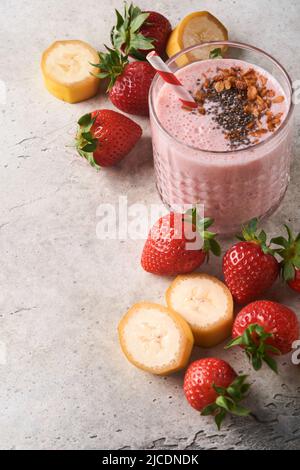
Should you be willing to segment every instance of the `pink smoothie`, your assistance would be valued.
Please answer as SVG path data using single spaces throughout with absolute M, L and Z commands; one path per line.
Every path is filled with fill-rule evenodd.
M 274 90 L 276 96 L 283 96 L 282 102 L 272 104 L 271 110 L 274 115 L 281 113 L 281 122 L 274 132 L 266 131 L 259 139 L 253 137 L 232 147 L 225 135 L 224 128 L 216 122 L 216 112 L 209 111 L 211 103 L 204 103 L 205 115 L 183 109 L 172 87 L 161 82 L 157 85 L 153 95 L 153 103 L 157 118 L 151 116 L 154 156 L 158 190 L 163 200 L 169 207 L 186 204 L 204 203 L 205 215 L 215 219 L 216 229 L 225 234 L 239 230 L 240 226 L 251 218 L 265 216 L 277 208 L 284 195 L 288 183 L 291 152 L 291 126 L 282 126 L 289 109 L 289 99 L 276 79 L 263 69 L 243 61 L 230 59 L 215 59 L 192 63 L 177 71 L 176 75 L 188 90 L 194 95 L 205 79 L 216 75 L 218 68 L 241 67 L 242 71 L 253 69 L 266 79 L 266 88 Z M 264 116 L 261 126 L 267 129 Z

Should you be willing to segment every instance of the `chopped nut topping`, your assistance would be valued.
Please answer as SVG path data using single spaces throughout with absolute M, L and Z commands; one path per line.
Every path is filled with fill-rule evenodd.
M 195 95 L 194 97 L 197 102 L 204 102 L 205 98 L 206 98 L 206 94 L 203 91 L 199 90 L 198 90 Z
M 247 96 L 250 101 L 254 101 L 256 99 L 257 95 L 257 90 L 255 86 L 251 85 L 250 87 L 249 85 L 247 92 Z
M 198 106 L 198 112 L 203 115 L 207 114 L 206 113 L 206 112 L 205 108 L 200 106 L 199 108 Z
M 267 91 L 267 96 L 270 97 L 274 97 L 275 95 L 275 94 L 274 90 L 271 89 Z
M 226 90 L 230 90 L 232 85 L 231 86 L 231 81 L 229 79 L 225 79 L 224 84 Z
M 271 101 L 275 104 L 276 103 L 282 103 L 284 100 L 285 99 L 284 96 L 278 96 L 276 97 Z
M 223 91 L 224 89 L 224 82 L 222 81 L 217 81 L 214 86 L 215 90 L 219 93 Z
M 242 90 L 246 89 L 247 87 L 247 85 L 245 81 L 240 80 L 236 80 L 235 84 L 237 89 Z
M 212 114 L 212 119 L 222 131 L 231 149 L 248 146 L 258 143 L 261 137 L 268 132 L 273 132 L 280 124 L 283 113 L 273 114 L 271 110 L 272 104 L 277 103 L 281 103 L 285 100 L 284 96 L 277 96 L 273 89 L 267 88 L 268 78 L 255 71 L 252 67 L 244 72 L 241 67 L 236 66 L 228 68 L 217 68 L 217 73 L 212 77 L 203 74 L 197 83 L 202 84 L 194 95 L 195 100 L 199 104 L 198 111 L 199 115 Z M 203 106 L 208 102 L 208 106 Z M 250 138 L 255 136 L 255 140 Z
M 267 89 L 268 88 L 264 87 L 261 89 L 260 96 L 264 98 L 266 96 L 267 92 Z
M 264 76 L 261 75 L 260 77 L 260 81 L 261 81 L 263 87 L 265 87 L 265 86 L 267 83 L 268 79 Z
M 250 132 L 250 136 L 251 135 L 255 137 L 261 136 L 262 135 L 268 132 L 267 129 L 261 128 L 263 129 L 259 129 L 253 132 Z

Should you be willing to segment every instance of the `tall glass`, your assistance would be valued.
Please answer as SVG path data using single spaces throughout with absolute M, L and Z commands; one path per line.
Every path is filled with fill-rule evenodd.
M 168 60 L 169 67 L 175 72 L 193 62 L 207 58 L 209 49 L 226 48 L 225 59 L 239 59 L 264 69 L 275 78 L 282 88 L 288 101 L 288 112 L 280 127 L 270 136 L 263 141 L 251 147 L 238 150 L 218 151 L 204 150 L 181 142 L 164 129 L 157 115 L 157 96 L 164 83 L 159 75 L 154 78 L 150 91 L 150 116 L 157 189 L 163 202 L 170 208 L 183 205 L 200 203 L 204 205 L 205 215 L 215 219 L 215 229 L 222 234 L 231 234 L 240 230 L 241 226 L 254 217 L 262 218 L 270 215 L 278 208 L 285 194 L 289 180 L 293 133 L 293 118 L 292 85 L 289 76 L 282 66 L 272 57 L 260 49 L 241 43 L 225 41 L 193 46 L 182 51 Z

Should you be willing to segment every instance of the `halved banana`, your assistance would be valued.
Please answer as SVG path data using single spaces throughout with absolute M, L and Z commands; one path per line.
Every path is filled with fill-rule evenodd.
M 228 288 L 221 281 L 214 277 L 203 273 L 184 275 L 177 276 L 168 289 L 166 293 L 166 299 L 168 307 L 182 316 L 189 324 L 193 332 L 196 344 L 203 347 L 212 347 L 222 342 L 230 335 L 233 322 L 233 301 L 232 296 Z
M 187 364 L 190 356 L 194 341 L 192 332 L 187 322 L 176 313 L 169 310 L 165 307 L 152 303 L 144 302 L 133 305 L 121 320 L 118 327 L 119 339 L 121 347 L 128 360 L 134 365 L 139 368 L 157 375 L 166 375 L 185 367 Z
M 88 44 L 79 40 L 67 40 L 63 41 L 56 41 L 44 52 L 42 57 L 41 66 L 45 84 L 48 91 L 58 98 L 71 103 L 76 103 L 91 98 L 97 93 L 99 85 L 99 79 L 91 74 L 100 72 L 90 63 L 97 63 L 99 59 L 97 51 Z

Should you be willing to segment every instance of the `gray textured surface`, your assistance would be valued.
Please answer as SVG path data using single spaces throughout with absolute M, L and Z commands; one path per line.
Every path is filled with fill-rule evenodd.
M 95 234 L 97 206 L 104 201 L 116 202 L 120 194 L 128 194 L 130 202 L 158 202 L 154 185 L 148 120 L 141 120 L 145 135 L 135 151 L 117 168 L 97 173 L 76 155 L 71 146 L 77 117 L 95 107 L 108 105 L 103 94 L 93 100 L 77 105 L 64 104 L 47 93 L 41 81 L 39 63 L 41 53 L 54 39 L 81 38 L 99 48 L 107 41 L 114 16 L 112 7 L 121 6 L 117 0 L 75 2 L 71 0 L 0 0 L 0 77 L 8 86 L 8 102 L 0 110 L 1 146 L 0 175 L 0 256 L 0 340 L 7 348 L 7 364 L 0 366 L 0 448 L 170 448 L 218 448 L 289 449 L 300 448 L 300 368 L 290 365 L 290 357 L 284 358 L 279 378 L 265 369 L 254 376 L 240 353 L 224 353 L 221 347 L 214 352 L 230 360 L 235 368 L 249 372 L 254 383 L 249 405 L 255 410 L 257 421 L 232 419 L 219 434 L 209 419 L 200 418 L 183 399 L 181 374 L 166 378 L 156 378 L 139 371 L 126 362 L 118 347 L 116 329 L 119 318 L 131 303 L 143 299 L 161 302 L 168 281 L 144 273 L 138 264 L 143 241 L 98 241 Z M 198 8 L 211 10 L 229 27 L 231 38 L 255 44 L 275 55 L 287 68 L 294 79 L 299 78 L 300 6 L 298 1 L 261 0 L 251 1 L 143 1 L 138 4 L 165 12 L 174 24 L 185 14 Z M 299 105 L 298 105 L 296 158 L 293 167 L 291 184 L 282 206 L 265 226 L 274 235 L 280 224 L 288 220 L 299 229 L 300 173 Z M 284 302 L 299 311 L 300 297 L 277 285 L 270 297 Z M 195 348 L 194 358 L 209 353 Z M 207 268 L 211 273 L 219 269 L 219 262 Z

